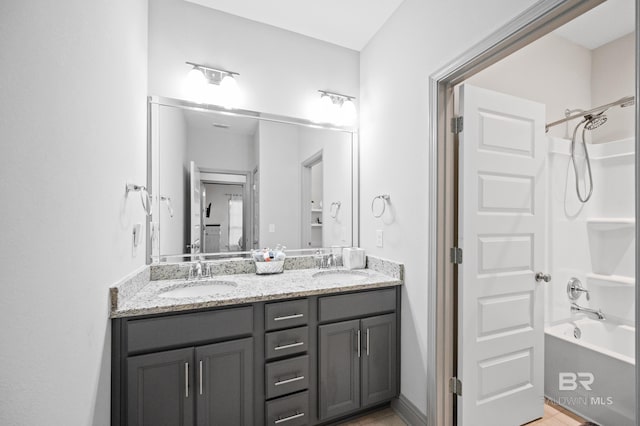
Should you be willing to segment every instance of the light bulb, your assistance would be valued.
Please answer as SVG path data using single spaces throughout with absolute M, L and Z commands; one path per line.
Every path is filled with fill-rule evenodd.
M 230 74 L 225 75 L 220 84 L 220 89 L 222 100 L 222 105 L 229 109 L 234 107 L 238 104 L 239 98 L 239 90 L 236 79 Z
M 328 123 L 333 121 L 335 114 L 335 108 L 332 100 L 330 96 L 326 94 L 322 94 L 320 101 L 320 117 L 321 115 L 320 121 Z
M 203 90 L 207 84 L 206 79 L 202 71 L 195 66 L 188 74 L 186 80 L 186 92 L 188 97 L 195 100 L 199 102 L 203 100 Z
M 341 118 L 344 123 L 350 125 L 355 123 L 357 116 L 355 105 L 351 99 L 346 99 L 342 105 L 341 110 Z

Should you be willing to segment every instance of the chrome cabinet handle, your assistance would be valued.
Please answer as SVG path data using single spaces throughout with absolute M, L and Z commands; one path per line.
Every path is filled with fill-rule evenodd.
M 541 272 L 537 272 L 535 276 L 535 280 L 538 282 L 543 281 L 547 283 L 551 281 L 551 275 L 549 274 L 545 274 Z
M 357 348 L 358 358 L 362 357 L 361 356 L 361 334 L 359 328 L 357 331 Z
M 298 376 L 293 378 L 285 380 L 275 382 L 274 385 L 274 386 L 278 386 L 287 384 L 302 380 L 306 377 L 303 376 Z
M 189 364 L 187 361 L 185 364 L 185 397 L 188 398 L 189 396 Z
M 304 342 L 295 342 L 295 343 L 277 346 L 275 347 L 274 348 L 275 351 L 283 350 L 287 349 L 304 345 Z
M 302 413 L 297 413 L 294 415 L 282 418 L 275 420 L 274 424 L 278 424 L 282 423 L 299 418 L 303 417 L 305 415 L 302 411 Z
M 369 345 L 370 340 L 369 335 L 370 337 L 370 333 L 369 328 L 367 328 L 366 333 L 366 355 L 369 356 L 369 349 L 370 343 Z
M 276 317 L 275 316 L 274 321 L 280 321 L 287 320 L 304 317 L 304 314 L 300 313 L 297 314 L 289 315 L 288 316 Z
M 199 362 L 199 391 L 200 395 L 203 395 L 203 362 L 201 359 Z

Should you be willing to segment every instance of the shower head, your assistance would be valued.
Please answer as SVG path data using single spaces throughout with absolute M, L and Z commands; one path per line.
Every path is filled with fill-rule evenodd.
M 606 115 L 604 115 L 604 111 L 596 115 L 589 115 L 585 116 L 586 121 L 585 128 L 585 129 L 589 130 L 593 130 L 601 126 L 606 123 L 607 119 L 608 119 Z

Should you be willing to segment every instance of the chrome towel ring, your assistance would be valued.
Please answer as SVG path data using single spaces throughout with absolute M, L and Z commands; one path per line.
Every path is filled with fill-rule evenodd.
M 333 202 L 331 203 L 329 212 L 332 219 L 333 217 L 333 219 L 337 218 L 338 213 L 341 206 L 341 202 L 337 201 L 338 202 Z M 334 209 L 334 205 L 335 207 L 335 212 Z
M 381 194 L 383 195 L 378 195 L 374 197 L 372 201 L 371 206 L 372 213 L 375 218 L 379 218 L 383 216 L 386 210 L 386 206 L 390 201 L 390 195 L 386 194 Z M 379 210 L 379 213 L 376 213 L 376 202 L 379 198 L 382 202 L 382 208 L 377 210 Z
M 145 211 L 147 216 L 151 216 L 152 212 L 152 206 L 151 199 L 150 195 L 145 186 L 141 185 L 132 184 L 126 183 L 126 196 L 128 196 L 129 192 L 139 192 L 140 194 L 142 206 Z

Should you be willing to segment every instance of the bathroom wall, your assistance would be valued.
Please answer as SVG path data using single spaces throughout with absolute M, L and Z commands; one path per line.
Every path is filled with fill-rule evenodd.
M 341 246 L 350 246 L 352 237 L 352 187 L 351 183 L 352 169 L 352 137 L 350 133 L 340 132 L 301 127 L 298 129 L 300 141 L 300 153 L 298 163 L 300 164 L 322 149 L 323 162 L 322 167 L 322 196 L 314 201 L 322 200 L 323 217 L 322 238 L 322 246 L 329 247 L 334 245 Z M 334 201 L 341 203 L 335 218 L 331 218 L 331 205 Z M 314 208 L 320 208 L 317 204 Z
M 145 246 L 132 250 L 132 226 L 145 220 L 137 193 L 125 200 L 125 181 L 144 183 L 146 178 L 147 1 L 141 0 L 80 1 L 4 0 L 0 7 L 0 193 L 2 201 L 0 228 L 0 264 L 2 268 L 2 296 L 0 300 L 0 342 L 0 424 L 16 426 L 51 425 L 109 425 L 111 337 L 108 288 L 112 283 L 144 264 Z
M 602 105 L 627 96 L 634 95 L 635 91 L 635 33 L 631 33 L 604 45 L 592 51 L 592 79 L 591 88 L 593 105 Z M 618 140 L 633 137 L 635 128 L 634 108 L 620 108 L 616 107 L 606 112 L 609 118 L 608 125 L 600 127 L 593 132 L 593 142 L 597 143 Z
M 230 15 L 181 0 L 152 0 L 149 5 L 149 94 L 185 99 L 184 80 L 190 68 L 185 61 L 224 68 L 240 73 L 238 83 L 243 95 L 239 107 L 254 110 L 303 118 L 313 119 L 319 99 L 318 89 L 325 89 L 359 97 L 359 56 L 358 52 L 267 25 Z
M 300 247 L 301 241 L 300 233 L 301 225 L 301 193 L 297 190 L 291 190 L 292 184 L 300 181 L 299 144 L 298 130 L 296 126 L 270 122 L 260 121 L 259 126 L 260 139 L 259 144 L 259 165 L 260 169 L 259 202 L 260 208 L 259 241 L 261 247 L 275 247 L 278 243 L 290 248 Z M 274 226 L 274 231 L 270 233 L 270 226 Z
M 477 86 L 539 102 L 546 105 L 546 123 L 565 118 L 565 109 L 588 108 L 592 103 L 591 95 L 592 77 L 592 55 L 590 50 L 554 34 L 550 33 L 472 77 L 465 82 Z M 560 137 L 565 137 L 568 128 L 566 124 L 551 128 L 549 134 Z
M 170 198 L 173 210 L 173 217 L 170 217 L 167 204 L 163 202 L 157 205 L 160 221 L 160 235 L 159 242 L 161 254 L 178 254 L 184 252 L 184 248 L 188 241 L 188 228 L 183 225 L 189 214 L 188 208 L 189 164 L 187 157 L 188 142 L 187 137 L 187 125 L 183 110 L 177 108 L 159 107 L 158 111 L 159 117 L 158 123 L 160 136 L 158 153 L 160 173 L 159 178 L 159 189 L 155 190 L 155 194 Z
M 456 2 L 454 7 L 451 2 L 426 2 L 419 0 L 405 0 L 394 14 L 361 53 L 360 91 L 362 96 L 360 118 L 361 164 L 360 176 L 361 186 L 361 245 L 370 253 L 404 262 L 406 269 L 402 300 L 401 361 L 401 393 L 422 412 L 426 412 L 427 317 L 426 307 L 429 282 L 428 277 L 428 210 L 429 76 L 457 56 L 533 4 L 534 0 L 491 0 L 480 2 L 466 0 Z M 374 195 L 385 194 L 391 195 L 391 209 L 383 219 L 374 219 L 369 208 Z M 378 229 L 384 231 L 384 248 L 376 247 L 376 233 Z
M 242 135 L 209 126 L 208 128 L 193 127 L 189 127 L 188 132 L 188 157 L 189 161 L 195 161 L 198 166 L 207 169 L 214 169 L 220 171 L 233 171 L 246 172 L 253 171 L 256 165 L 255 158 L 253 136 Z

